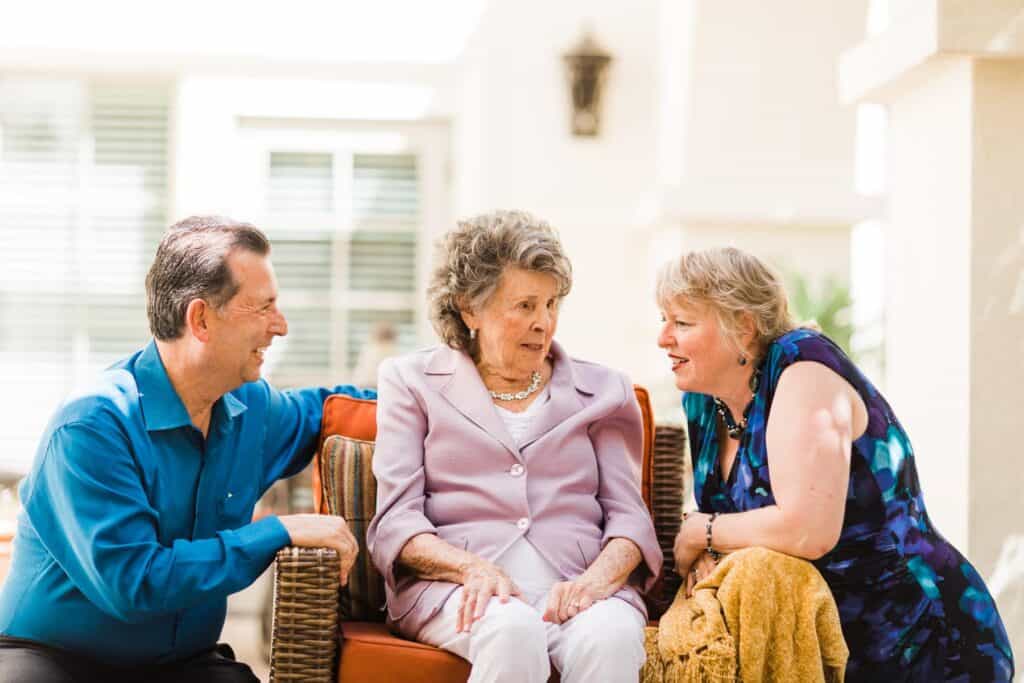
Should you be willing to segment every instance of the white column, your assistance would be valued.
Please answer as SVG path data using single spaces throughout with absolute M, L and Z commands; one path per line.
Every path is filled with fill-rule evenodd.
M 1024 377 L 1024 124 L 1024 2 L 929 0 L 903 12 L 884 33 L 845 54 L 839 67 L 845 100 L 880 102 L 889 105 L 889 216 L 886 239 L 886 387 L 891 403 L 910 434 L 929 512 L 938 529 L 965 553 L 985 577 L 991 574 L 1002 547 L 1014 534 L 1024 534 L 1024 447 L 1021 443 Z M 1000 604 L 1013 639 L 1024 637 L 1024 614 L 1007 614 L 1008 605 Z

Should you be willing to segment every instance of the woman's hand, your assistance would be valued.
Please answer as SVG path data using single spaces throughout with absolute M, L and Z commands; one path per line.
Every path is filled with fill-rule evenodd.
M 686 597 L 692 597 L 694 586 L 701 580 L 708 576 L 717 567 L 717 563 L 706 551 L 702 551 L 687 573 L 685 579 L 685 593 Z
M 633 571 L 642 563 L 642 554 L 636 543 L 627 538 L 618 537 L 610 540 L 595 560 L 582 575 L 573 580 L 556 583 L 549 592 L 547 605 L 542 618 L 547 622 L 562 624 L 587 609 L 597 601 L 610 597 L 624 585 Z
M 674 543 L 674 555 L 677 573 L 681 577 L 687 577 L 691 570 L 706 547 L 706 521 L 709 516 L 701 513 L 690 513 L 682 521 Z
M 561 624 L 576 616 L 590 607 L 597 601 L 608 597 L 609 591 L 603 590 L 592 582 L 581 577 L 574 580 L 561 582 L 554 584 L 549 593 L 547 605 L 542 619 L 547 622 Z
M 474 623 L 483 616 L 491 597 L 497 596 L 502 603 L 507 603 L 511 596 L 520 595 L 520 591 L 506 574 L 497 566 L 482 559 L 468 564 L 461 572 L 462 594 L 456 625 L 456 632 L 468 632 Z

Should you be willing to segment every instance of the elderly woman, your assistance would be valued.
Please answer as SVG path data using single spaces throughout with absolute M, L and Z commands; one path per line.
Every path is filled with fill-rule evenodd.
M 1009 681 L 1014 667 L 1007 636 L 995 605 L 977 571 L 935 529 L 926 513 L 909 439 L 888 404 L 839 347 L 821 333 L 794 325 L 780 280 L 756 258 L 733 248 L 689 253 L 665 265 L 659 273 L 657 295 L 664 322 L 657 344 L 667 351 L 688 422 L 698 513 L 688 515 L 676 539 L 675 554 L 680 575 L 689 575 L 689 587 L 711 570 L 717 555 L 757 545 L 814 562 L 833 593 L 850 653 L 846 681 Z
M 379 374 L 378 433 L 373 468 L 378 484 L 378 511 L 368 530 L 368 546 L 374 562 L 385 578 L 389 621 L 404 635 L 454 653 L 472 662 L 472 681 L 547 681 L 552 663 L 565 681 L 635 681 L 644 660 L 643 633 L 645 611 L 640 595 L 657 578 L 662 560 L 654 529 L 640 493 L 641 414 L 628 379 L 617 372 L 572 358 L 553 340 L 561 302 L 571 286 L 571 267 L 552 228 L 522 212 L 496 212 L 463 222 L 446 236 L 429 291 L 431 316 L 443 345 L 383 363 Z

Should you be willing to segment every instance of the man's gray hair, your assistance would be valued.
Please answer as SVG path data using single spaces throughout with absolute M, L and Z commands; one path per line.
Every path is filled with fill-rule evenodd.
M 233 278 L 227 263 L 228 255 L 237 250 L 246 250 L 265 256 L 270 252 L 270 245 L 264 233 L 251 224 L 220 216 L 205 215 L 189 217 L 171 226 L 161 241 L 146 279 L 147 313 L 150 329 L 155 338 L 164 342 L 180 338 L 184 331 L 186 311 L 190 302 L 198 298 L 203 299 L 216 308 L 222 308 L 237 292 L 240 286 Z
M 569 294 L 572 282 L 572 268 L 555 230 L 546 223 L 523 211 L 495 211 L 461 221 L 439 241 L 437 262 L 428 290 L 429 315 L 435 330 L 443 342 L 452 348 L 472 353 L 470 331 L 461 317 L 460 310 L 479 311 L 485 306 L 498 287 L 502 273 L 509 266 L 550 274 L 557 281 L 559 298 Z

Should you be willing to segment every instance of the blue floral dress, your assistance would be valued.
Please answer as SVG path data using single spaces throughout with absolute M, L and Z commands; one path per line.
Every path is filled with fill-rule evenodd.
M 710 395 L 687 393 L 682 397 L 691 442 L 696 500 L 702 512 L 738 513 L 774 504 L 766 447 L 766 427 L 780 374 L 796 361 L 818 361 L 840 375 L 856 389 L 868 408 L 869 420 L 865 433 L 852 444 L 851 470 L 841 539 L 833 550 L 814 563 L 834 593 L 850 654 L 846 681 L 1010 681 L 1014 665 L 1006 631 L 984 582 L 968 561 L 934 529 L 925 509 L 909 439 L 884 398 L 833 342 L 820 333 L 800 328 L 775 339 L 762 362 L 760 384 L 748 413 L 748 424 L 727 480 L 721 480 L 715 406 Z

